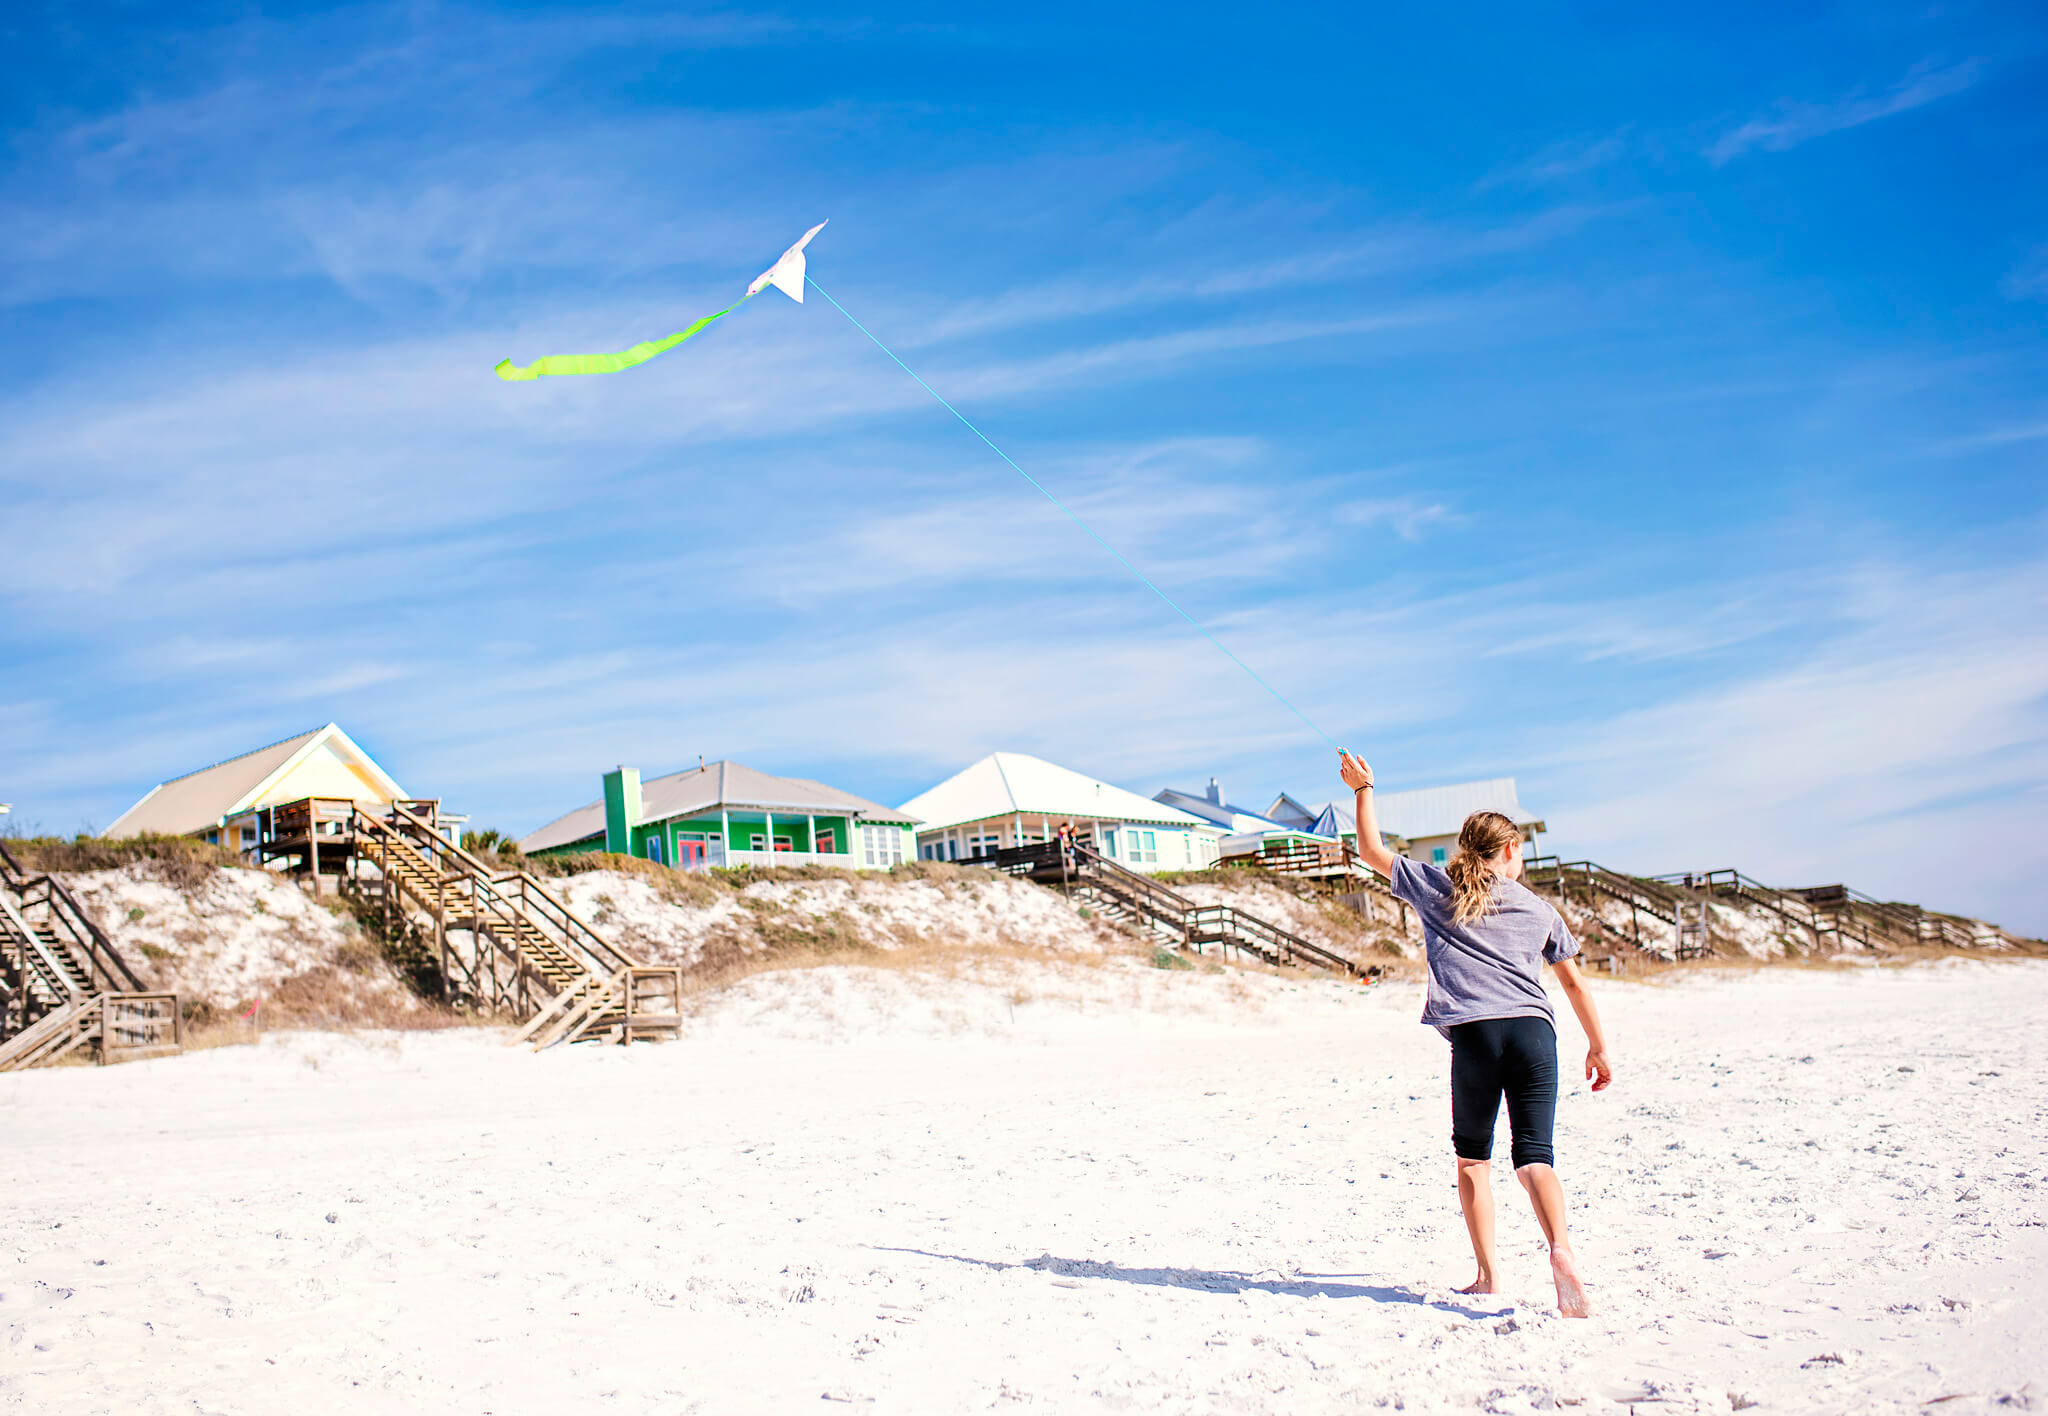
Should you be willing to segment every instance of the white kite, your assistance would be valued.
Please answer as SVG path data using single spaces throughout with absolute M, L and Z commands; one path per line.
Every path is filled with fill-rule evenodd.
M 494 366 L 499 378 L 509 381 L 528 381 L 544 375 L 575 375 L 619 372 L 645 362 L 681 344 L 736 309 L 771 284 L 797 302 L 803 303 L 806 272 L 804 249 L 827 223 L 822 221 L 810 229 L 767 270 L 755 278 L 740 301 L 713 314 L 702 317 L 683 330 L 657 340 L 646 341 L 622 352 L 590 355 L 547 356 L 520 368 L 507 359 Z

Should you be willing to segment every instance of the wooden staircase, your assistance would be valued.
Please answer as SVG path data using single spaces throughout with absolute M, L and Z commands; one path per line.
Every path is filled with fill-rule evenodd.
M 0 842 L 0 1072 L 52 1063 L 82 1048 L 89 1048 L 102 1064 L 172 1054 L 182 1050 L 182 1023 L 177 995 L 146 989 L 98 926 L 63 885 L 48 874 L 30 876 Z
M 1218 865 L 1255 868 L 1285 876 L 1319 894 L 1339 896 L 1370 920 L 1377 920 L 1380 910 L 1387 910 L 1397 921 L 1404 937 L 1411 935 L 1409 904 L 1394 894 L 1385 880 L 1365 865 L 1349 841 L 1312 841 L 1290 838 L 1264 840 L 1256 852 L 1222 858 Z
M 1244 910 L 1229 906 L 1202 906 L 1154 878 L 1132 871 L 1079 843 L 1048 842 L 1006 849 L 960 862 L 983 866 L 1087 898 L 1106 915 L 1167 943 L 1200 953 L 1213 946 L 1227 959 L 1233 949 L 1270 964 L 1315 967 L 1354 978 L 1365 971 L 1355 962 Z
M 1940 914 L 1909 903 L 1883 901 L 1840 884 L 1797 888 L 1785 892 L 1805 902 L 1813 912 L 1825 936 L 1832 936 L 1838 943 L 1853 940 L 1870 947 L 1939 946 L 1978 948 L 2014 948 L 2029 942 L 1984 921 Z
M 1694 891 L 1663 878 L 1634 877 L 1589 861 L 1563 861 L 1555 855 L 1525 858 L 1522 881 L 1532 890 L 1553 889 L 1561 902 L 1569 901 L 1575 888 L 1585 902 L 1592 905 L 1602 898 L 1628 904 L 1631 914 L 1630 943 L 1642 953 L 1667 959 L 1670 955 L 1643 940 L 1640 920 L 1645 915 L 1672 927 L 1677 958 L 1703 957 L 1712 952 L 1705 931 L 1693 927 L 1704 899 Z
M 310 801 L 276 809 L 290 839 L 319 839 L 330 859 L 346 861 L 353 888 L 381 907 L 388 935 L 409 931 L 436 955 L 449 999 L 527 1021 L 516 1039 L 542 1048 L 562 1041 L 605 1040 L 623 1043 L 676 1037 L 680 1029 L 680 969 L 647 965 L 619 951 L 534 877 L 523 871 L 497 872 L 442 833 L 436 802 L 400 803 L 381 813 L 356 804 Z M 326 818 L 342 823 L 339 832 L 321 828 Z

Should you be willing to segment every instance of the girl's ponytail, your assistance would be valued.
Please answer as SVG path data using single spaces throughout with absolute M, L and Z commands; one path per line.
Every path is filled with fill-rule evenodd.
M 1453 920 L 1462 924 L 1489 914 L 1494 907 L 1493 889 L 1495 877 L 1488 861 L 1506 846 L 1520 843 L 1520 831 L 1510 819 L 1498 812 L 1482 811 L 1471 814 L 1464 822 L 1458 838 L 1458 853 L 1445 867 L 1453 885 Z

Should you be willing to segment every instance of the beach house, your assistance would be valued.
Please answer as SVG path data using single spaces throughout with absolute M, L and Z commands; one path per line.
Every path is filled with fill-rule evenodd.
M 110 839 L 144 834 L 191 835 L 235 851 L 249 851 L 257 845 L 263 809 L 312 797 L 358 802 L 375 810 L 410 797 L 374 759 L 333 722 L 325 726 L 160 783 L 126 811 L 103 833 Z M 464 818 L 443 816 L 439 819 L 454 831 Z
M 920 819 L 916 842 L 921 859 L 964 860 L 1005 848 L 1051 840 L 1062 823 L 1072 826 L 1079 840 L 1131 869 L 1147 872 L 1204 868 L 1215 863 L 1225 831 L 1213 822 L 1030 755 L 1002 751 L 987 756 L 904 804 L 902 810 Z
M 1467 815 L 1480 810 L 1498 811 L 1520 826 L 1528 855 L 1537 853 L 1536 839 L 1548 826 L 1519 802 L 1515 778 L 1507 777 L 1405 791 L 1375 793 L 1376 817 L 1384 838 L 1412 860 L 1442 866 L 1456 851 L 1457 836 Z M 1355 819 L 1351 802 L 1333 802 L 1307 808 L 1283 792 L 1268 809 L 1267 815 L 1305 830 L 1326 831 L 1334 828 L 1344 837 L 1355 841 Z
M 914 854 L 916 817 L 814 780 L 775 776 L 734 762 L 720 761 L 643 782 L 637 769 L 623 766 L 603 775 L 603 796 L 547 824 L 518 842 L 525 853 L 541 856 L 596 851 L 626 854 L 684 869 L 751 864 L 816 864 L 859 869 L 886 869 Z
M 1315 822 L 1304 825 L 1294 821 L 1282 821 L 1270 815 L 1228 803 L 1216 778 L 1212 776 L 1205 791 L 1199 794 L 1164 788 L 1153 800 L 1204 819 L 1225 833 L 1220 842 L 1221 857 L 1228 858 L 1257 854 L 1273 843 L 1273 848 L 1283 848 L 1293 842 L 1334 841 L 1339 837 L 1336 830 L 1317 831 Z

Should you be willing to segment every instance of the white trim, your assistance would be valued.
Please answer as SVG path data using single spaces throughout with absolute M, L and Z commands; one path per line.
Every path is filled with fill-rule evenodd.
M 122 824 L 155 796 L 168 783 L 159 783 L 114 821 L 103 834 L 106 838 L 114 838 Z
M 374 784 L 387 791 L 392 800 L 407 800 L 407 793 L 368 754 L 334 723 L 330 722 L 315 733 L 289 757 L 221 815 L 219 821 L 222 825 L 229 819 L 246 811 L 267 791 L 303 762 L 319 747 L 337 740 L 375 780 Z

